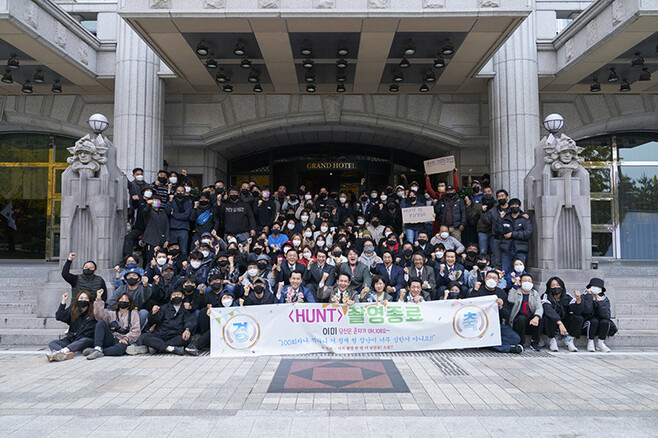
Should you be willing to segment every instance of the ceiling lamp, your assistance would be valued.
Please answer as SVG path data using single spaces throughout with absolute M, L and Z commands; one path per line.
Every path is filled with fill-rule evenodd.
M 44 75 L 42 71 L 38 69 L 34 75 L 33 80 L 34 83 L 43 84 L 45 81 Z
M 246 51 L 244 43 L 240 40 L 239 39 L 233 51 L 233 53 L 237 56 L 244 56 L 246 53 Z
M 400 61 L 399 66 L 399 67 L 405 69 L 410 67 L 411 65 L 407 58 L 405 57 Z
M 196 53 L 200 56 L 207 56 L 209 52 L 208 46 L 206 45 L 204 41 L 200 41 L 202 42 L 199 42 L 196 48 Z
M 454 54 L 455 48 L 454 50 L 454 45 L 451 43 L 449 39 L 446 39 L 446 42 L 442 47 L 441 53 L 445 56 L 449 56 L 453 54 Z
M 612 68 L 610 68 L 610 72 L 607 81 L 610 82 L 617 82 L 619 79 L 618 75 L 617 75 L 614 67 Z
M 305 69 L 309 69 L 313 68 L 314 64 L 314 60 L 309 58 L 303 60 L 302 65 Z
M 216 60 L 212 57 L 211 57 L 206 60 L 206 67 L 210 69 L 213 69 L 218 68 L 218 64 Z
M 4 83 L 11 84 L 13 83 L 13 79 L 10 70 L 6 70 L 6 73 L 2 76 L 1 81 Z
M 229 77 L 227 73 L 223 70 L 220 70 L 216 75 L 216 81 L 220 83 L 225 83 L 229 81 Z
M 402 82 L 404 81 L 404 77 L 402 73 L 403 72 L 398 71 L 394 73 L 393 77 L 393 81 L 396 82 Z
M 427 84 L 424 82 L 421 86 L 419 90 L 419 91 L 424 93 L 425 92 L 429 92 L 429 88 Z
M 254 92 L 259 93 L 263 91 L 262 87 L 261 86 L 260 82 L 258 82 L 254 85 L 253 90 Z
M 233 92 L 233 85 L 229 84 L 225 84 L 223 87 L 223 91 L 229 93 Z
M 622 79 L 620 86 L 620 92 L 626 92 L 631 91 L 631 88 L 629 83 L 626 79 Z
M 438 56 L 434 61 L 434 67 L 438 69 L 446 67 L 445 66 L 445 61 L 443 57 L 442 56 Z
M 312 49 L 309 40 L 304 40 L 302 43 L 302 48 L 301 46 L 300 52 L 302 55 L 307 57 L 312 55 Z
M 336 77 L 337 82 L 343 83 L 347 81 L 346 80 L 347 78 L 345 73 L 339 72 Z
M 252 63 L 249 59 L 245 58 L 241 60 L 240 67 L 244 69 L 250 69 L 252 65 Z
M 600 92 L 601 90 L 601 86 L 597 79 L 595 78 L 594 78 L 592 83 L 590 86 L 590 92 Z
M 314 93 L 316 90 L 316 86 L 313 84 L 308 84 L 306 87 L 306 91 L 309 93 Z
M 426 73 L 424 78 L 426 82 L 435 82 L 436 80 L 436 76 L 433 70 L 429 69 Z
M 635 53 L 635 57 L 632 59 L 631 64 L 633 66 L 639 66 L 644 65 L 645 61 L 643 57 L 641 56 L 640 52 L 636 52 L 638 53 Z
M 651 79 L 651 74 L 648 69 L 649 68 L 644 67 L 642 70 L 642 72 L 639 76 L 639 81 L 650 81 Z
M 10 69 L 15 70 L 20 68 L 20 64 L 15 54 L 11 54 L 10 57 L 7 62 L 7 67 Z
M 315 77 L 314 73 L 310 70 L 308 70 L 305 75 L 305 79 L 304 77 L 305 82 L 310 83 L 316 82 L 315 81 Z
M 59 80 L 55 80 L 52 86 L 51 91 L 53 93 L 58 93 L 56 94 L 62 93 L 62 86 Z
M 343 58 L 341 58 L 336 62 L 337 68 L 342 69 L 346 68 L 348 64 L 348 61 Z
M 254 70 L 253 70 L 249 73 L 248 80 L 251 83 L 259 83 L 259 73 Z
M 404 45 L 404 52 L 403 52 L 405 56 L 413 56 L 416 52 L 416 47 L 415 43 L 411 40 L 407 40 Z
M 342 93 L 346 91 L 346 88 L 344 84 L 343 83 L 339 83 L 338 85 L 337 83 L 336 91 L 340 93 Z
M 22 92 L 24 93 L 31 94 L 33 91 L 33 87 L 29 80 L 26 80 L 22 88 Z
M 349 53 L 349 49 L 348 51 L 347 45 L 345 41 L 341 41 L 338 46 L 337 51 L 337 55 L 341 57 L 344 57 L 348 55 Z
M 394 83 L 389 86 L 389 91 L 392 92 L 398 92 L 399 90 L 399 85 L 396 83 Z

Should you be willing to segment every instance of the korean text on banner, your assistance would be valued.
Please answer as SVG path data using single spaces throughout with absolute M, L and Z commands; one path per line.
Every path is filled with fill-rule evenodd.
M 455 160 L 454 156 L 448 156 L 444 157 L 428 160 L 424 161 L 425 173 L 429 175 L 451 171 L 455 168 Z
M 403 223 L 416 223 L 431 222 L 435 220 L 434 210 L 433 206 L 424 206 L 420 207 L 407 207 L 401 209 L 402 215 Z
M 476 348 L 500 345 L 501 341 L 498 307 L 495 295 L 470 299 L 412 303 L 358 303 L 351 306 L 335 304 L 286 304 L 220 308 L 211 308 L 211 357 L 233 357 L 331 352 L 338 353 L 405 351 Z

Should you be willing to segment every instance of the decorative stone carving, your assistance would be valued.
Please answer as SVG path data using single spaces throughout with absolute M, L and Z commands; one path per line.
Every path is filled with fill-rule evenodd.
M 337 122 L 340 120 L 341 110 L 341 101 L 339 96 L 329 95 L 324 96 L 323 104 L 325 113 L 326 120 L 329 122 Z
M 57 22 L 55 27 L 54 40 L 57 45 L 63 49 L 65 49 L 67 45 L 66 32 L 66 30 L 62 23 Z
M 597 27 L 595 21 L 590 21 L 586 27 L 586 46 L 589 47 L 593 46 L 597 41 L 598 34 L 597 29 Z
M 625 14 L 624 0 L 615 0 L 612 5 L 612 22 L 613 26 L 615 26 L 622 22 Z
M 150 8 L 153 9 L 167 9 L 171 8 L 171 0 L 150 0 Z
M 101 165 L 107 164 L 107 158 L 103 155 L 107 152 L 107 148 L 103 145 L 96 145 L 92 140 L 91 135 L 86 135 L 77 141 L 74 146 L 66 149 L 73 155 L 67 158 L 67 162 L 71 165 L 70 168 L 74 171 L 80 174 L 85 173 L 89 178 L 94 177 L 99 170 Z
M 313 5 L 314 8 L 319 9 L 331 9 L 335 8 L 335 0 L 314 0 Z
M 569 39 L 565 44 L 565 49 L 566 53 L 565 54 L 566 60 L 567 62 L 571 61 L 574 55 L 574 50 L 573 43 L 572 39 Z
M 259 7 L 263 9 L 275 9 L 280 8 L 280 0 L 259 0 Z
M 489 7 L 493 8 L 501 6 L 499 0 L 479 0 L 479 7 L 483 8 L 485 7 Z
M 204 1 L 203 5 L 204 9 L 224 9 L 226 6 L 226 0 L 204 0 Z
M 445 0 L 424 0 L 423 3 L 423 7 L 426 8 L 430 9 L 439 8 L 444 8 L 445 6 Z
M 89 61 L 89 58 L 87 46 L 84 44 L 82 44 L 79 49 L 79 56 L 80 62 L 84 64 L 84 65 L 88 65 Z
M 584 159 L 579 156 L 583 149 L 577 146 L 573 139 L 564 134 L 546 136 L 542 138 L 535 152 L 535 164 L 524 179 L 525 193 L 525 211 L 530 215 L 533 222 L 533 234 L 531 248 L 528 259 L 530 266 L 546 270 L 576 270 L 589 269 L 591 262 L 591 217 L 589 173 L 582 165 Z
M 30 3 L 25 11 L 25 17 L 26 21 L 29 25 L 35 29 L 39 28 L 38 27 L 38 18 L 39 10 L 38 6 L 34 3 Z
M 390 7 L 390 0 L 368 0 L 368 7 L 374 9 L 385 9 Z

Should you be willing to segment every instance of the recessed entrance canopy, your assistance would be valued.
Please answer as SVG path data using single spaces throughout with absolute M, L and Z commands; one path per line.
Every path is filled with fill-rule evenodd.
M 213 93 L 222 90 L 235 93 L 253 93 L 257 84 L 266 93 L 390 93 L 392 88 L 404 93 L 479 93 L 486 92 L 486 80 L 474 77 L 510 34 L 531 11 L 523 1 L 488 2 L 465 0 L 457 2 L 417 1 L 393 2 L 407 7 L 372 8 L 385 2 L 350 1 L 350 10 L 318 9 L 317 2 L 258 2 L 262 6 L 232 11 L 230 2 L 158 2 L 148 0 L 132 0 L 122 3 L 120 13 L 170 67 L 179 78 L 167 80 L 168 91 L 184 93 Z M 209 3 L 216 4 L 220 9 L 209 8 Z M 280 6 L 268 10 L 270 4 Z M 308 3 L 306 9 L 299 3 Z

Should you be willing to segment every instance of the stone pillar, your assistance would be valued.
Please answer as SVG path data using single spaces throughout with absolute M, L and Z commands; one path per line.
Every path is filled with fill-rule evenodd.
M 514 197 L 524 200 L 523 179 L 533 165 L 535 147 L 540 137 L 537 55 L 535 23 L 534 11 L 519 27 L 493 57 L 495 76 L 489 83 L 489 90 L 492 186 L 496 189 L 504 188 Z
M 163 158 L 164 104 L 164 81 L 158 77 L 160 59 L 123 19 L 119 19 L 116 59 L 114 128 L 114 143 L 118 148 L 118 167 L 130 177 L 133 167 L 143 167 L 147 182 L 153 181 L 158 170 L 162 168 Z

